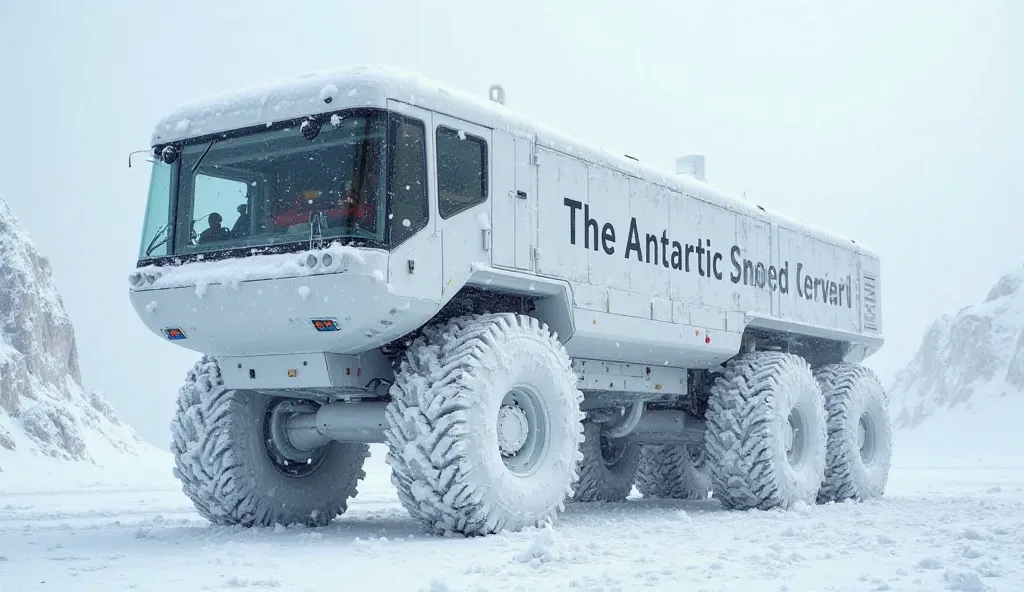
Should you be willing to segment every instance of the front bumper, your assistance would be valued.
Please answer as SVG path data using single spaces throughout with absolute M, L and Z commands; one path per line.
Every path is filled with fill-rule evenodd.
M 153 333 L 187 349 L 216 356 L 243 356 L 313 352 L 353 354 L 377 348 L 415 329 L 433 314 L 432 303 L 395 296 L 387 283 L 388 253 L 334 246 L 326 249 L 286 255 L 262 255 L 233 260 L 189 263 L 177 266 L 139 268 L 133 275 L 130 300 L 140 318 Z M 324 253 L 332 253 L 331 267 L 321 265 Z M 305 265 L 311 255 L 318 260 L 314 266 Z

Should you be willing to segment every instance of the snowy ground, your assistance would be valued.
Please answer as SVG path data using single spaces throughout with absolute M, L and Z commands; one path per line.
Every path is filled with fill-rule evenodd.
M 472 539 L 447 539 L 424 535 L 402 509 L 388 480 L 382 447 L 374 445 L 369 478 L 347 514 L 325 529 L 236 529 L 211 526 L 199 517 L 171 479 L 151 477 L 131 483 L 94 483 L 66 491 L 18 491 L 0 486 L 0 591 L 59 590 L 376 590 L 380 591 L 619 590 L 791 590 L 1024 590 L 1024 469 L 895 468 L 886 499 L 872 503 L 806 507 L 790 512 L 726 512 L 715 502 L 669 502 L 634 499 L 622 504 L 571 506 L 551 531 L 540 530 Z

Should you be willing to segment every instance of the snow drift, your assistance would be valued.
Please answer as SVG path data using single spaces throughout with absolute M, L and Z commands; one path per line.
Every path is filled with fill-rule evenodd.
M 131 427 L 121 422 L 111 407 L 98 393 L 85 391 L 83 387 L 73 326 L 53 281 L 50 263 L 37 249 L 0 194 L 0 489 L 6 491 L 26 485 L 28 481 L 58 475 L 64 478 L 81 472 L 70 470 L 72 466 L 103 468 L 144 459 L 160 452 L 143 442 Z
M 1023 466 L 1018 454 L 1024 447 L 1024 433 L 1019 429 L 1024 417 L 1024 266 L 1000 278 L 983 302 L 963 308 L 954 315 L 945 315 L 936 320 L 925 333 L 919 350 L 910 363 L 898 373 L 890 389 L 890 410 L 898 437 L 894 453 L 904 462 L 938 465 Z

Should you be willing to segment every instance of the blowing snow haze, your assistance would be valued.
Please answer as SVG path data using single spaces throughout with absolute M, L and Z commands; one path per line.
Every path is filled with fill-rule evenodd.
M 1024 441 L 1019 423 L 1024 416 L 1024 267 L 1018 267 L 997 281 L 982 302 L 965 307 L 953 314 L 942 315 L 926 330 L 916 355 L 897 375 L 890 392 L 890 410 L 895 428 L 903 431 L 906 445 L 897 447 L 896 456 L 909 463 L 924 464 L 936 461 L 951 465 L 997 465 L 1014 466 L 1019 463 Z
M 979 301 L 1004 271 L 1017 265 L 1024 249 L 1022 183 L 1024 73 L 1020 2 L 998 0 L 975 3 L 918 1 L 819 6 L 796 3 L 649 2 L 623 10 L 616 4 L 534 1 L 495 5 L 459 0 L 440 7 L 415 2 L 346 4 L 339 35 L 313 29 L 288 6 L 260 1 L 237 5 L 182 1 L 169 7 L 118 0 L 97 4 L 48 1 L 0 4 L 0 124 L 0 190 L 54 267 L 54 277 L 76 326 L 83 385 L 103 393 L 122 417 L 150 441 L 166 447 L 175 394 L 197 356 L 162 341 L 139 324 L 127 299 L 127 276 L 136 263 L 150 168 L 139 156 L 128 170 L 126 154 L 146 147 L 155 122 L 183 102 L 271 79 L 356 63 L 385 63 L 403 67 L 486 97 L 489 84 L 502 83 L 510 106 L 543 122 L 669 170 L 677 155 L 705 153 L 709 181 L 797 219 L 862 241 L 881 254 L 886 345 L 868 361 L 887 381 L 913 354 L 925 329 L 939 315 Z M 154 39 L 173 39 L 173 57 L 152 50 Z M 337 3 L 312 2 L 308 11 L 335 14 Z
M 894 590 L 1022 590 L 1024 579 L 1024 266 L 1024 4 L 1017 0 L 869 0 L 853 3 L 651 0 L 641 3 L 534 0 L 371 3 L 175 2 L 0 2 L 0 354 L 0 587 L 6 590 L 312 588 L 340 581 L 353 590 Z M 383 65 L 411 75 L 383 76 Z

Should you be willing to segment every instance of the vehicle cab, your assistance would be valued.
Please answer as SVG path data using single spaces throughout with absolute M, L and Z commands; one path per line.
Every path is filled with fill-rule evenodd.
M 214 355 L 248 355 L 302 352 L 360 352 L 388 343 L 430 319 L 442 303 L 444 250 L 460 253 L 448 261 L 468 268 L 475 261 L 486 261 L 482 244 L 451 231 L 448 246 L 442 246 L 444 229 L 479 225 L 478 216 L 487 214 L 489 129 L 444 116 L 415 104 L 414 94 L 396 87 L 395 79 L 364 68 L 305 77 L 180 107 L 157 124 L 152 137 L 153 166 L 136 270 L 129 275 L 131 301 L 141 319 L 157 335 L 193 350 Z

